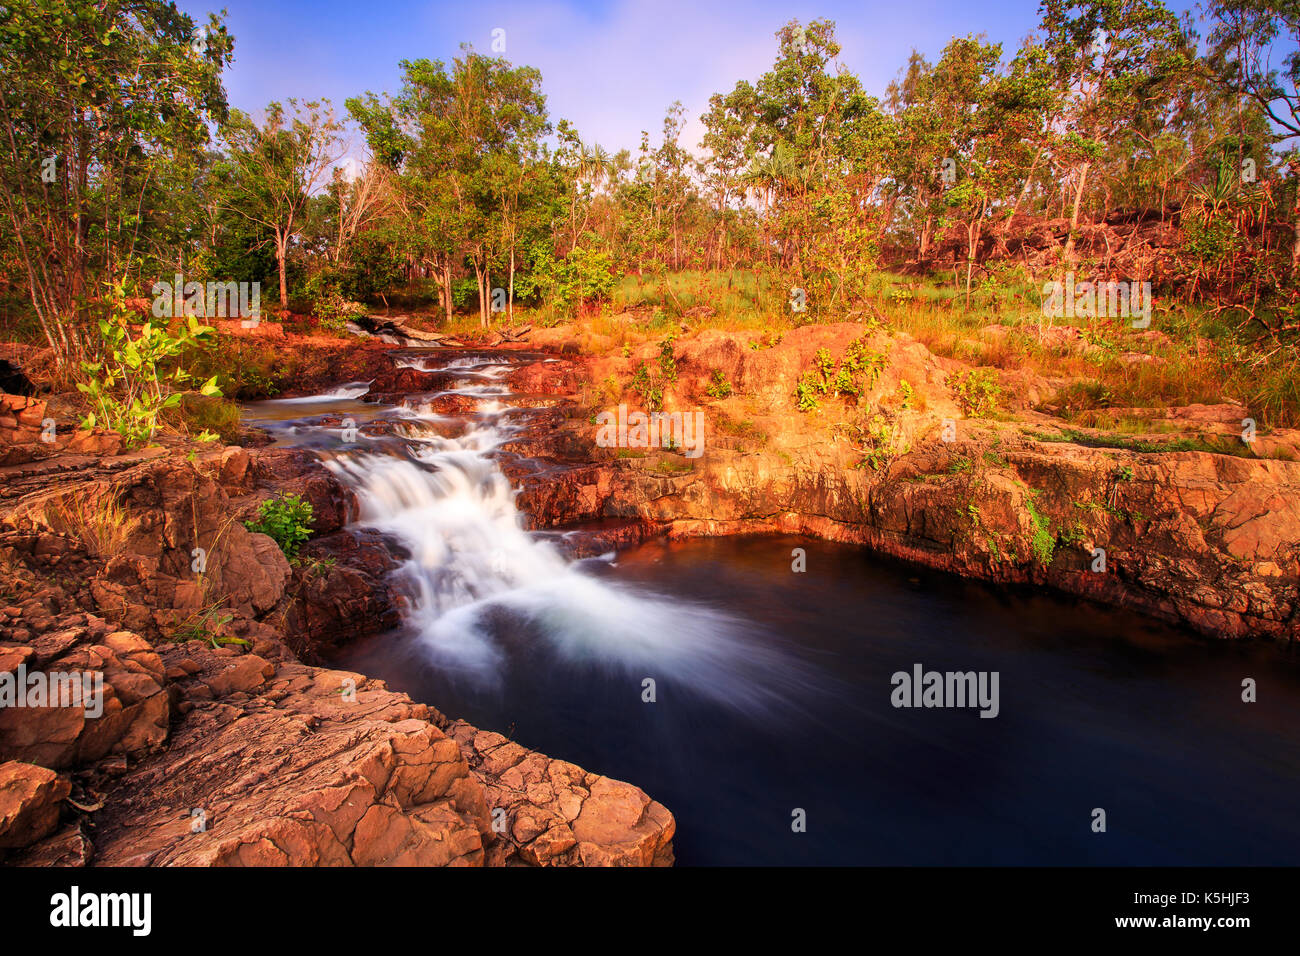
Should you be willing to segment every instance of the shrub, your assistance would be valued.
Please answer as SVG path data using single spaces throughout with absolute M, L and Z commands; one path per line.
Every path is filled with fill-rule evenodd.
M 675 335 L 671 333 L 661 344 L 658 360 L 659 366 L 665 380 L 670 383 L 676 382 L 678 377 L 677 367 L 673 347 Z
M 663 387 L 660 381 L 652 377 L 648 366 L 643 362 L 637 369 L 633 376 L 631 383 L 632 389 L 640 396 L 648 411 L 653 412 L 662 410 L 663 404 Z
M 851 342 L 838 364 L 827 348 L 819 348 L 814 357 L 814 367 L 805 373 L 796 384 L 797 407 L 804 412 L 820 407 L 816 395 L 832 394 L 844 397 L 852 397 L 856 403 L 865 390 L 874 385 L 887 363 L 886 356 L 869 348 L 863 337 Z
M 258 519 L 246 523 L 246 527 L 251 531 L 268 535 L 278 544 L 288 559 L 296 558 L 300 544 L 310 536 L 313 511 L 311 504 L 291 492 L 279 498 L 266 501 L 260 506 Z
M 705 390 L 710 397 L 717 399 L 723 399 L 729 397 L 733 390 L 731 385 L 724 374 L 721 369 L 713 369 L 711 375 L 711 381 Z
M 958 403 L 965 415 L 972 417 L 985 417 L 999 407 L 1002 390 L 992 369 L 972 369 L 965 372 L 955 374 L 949 378 L 949 385 L 954 389 Z
M 81 363 L 82 381 L 77 382 L 77 389 L 88 397 L 93 409 L 82 419 L 82 427 L 104 426 L 118 432 L 129 448 L 153 439 L 163 412 L 178 405 L 192 377 L 179 362 L 182 353 L 207 341 L 215 330 L 199 324 L 193 316 L 182 319 L 176 332 L 146 319 L 137 336 L 132 336 L 129 311 L 126 306 L 125 282 L 109 283 L 110 318 L 99 320 L 98 327 L 101 337 L 99 361 Z M 214 375 L 198 389 L 202 395 L 219 397 L 221 393 Z
M 824 383 L 816 379 L 813 372 L 809 372 L 800 378 L 796 385 L 796 392 L 797 406 L 800 411 L 808 412 L 816 410 L 821 406 L 817 396 L 825 391 Z
M 529 253 L 530 268 L 528 273 L 517 278 L 516 287 L 523 295 L 537 294 L 544 302 L 558 306 L 581 305 L 607 300 L 612 292 L 616 281 L 614 265 L 610 256 L 604 252 L 580 245 L 575 247 L 563 258 L 556 258 L 549 243 L 535 243 Z

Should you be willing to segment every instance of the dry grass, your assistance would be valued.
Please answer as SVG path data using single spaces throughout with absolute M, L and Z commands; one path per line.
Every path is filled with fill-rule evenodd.
M 47 501 L 44 505 L 44 517 L 51 530 L 74 538 L 79 541 L 91 557 L 101 560 L 108 560 L 122 552 L 127 542 L 139 525 L 139 517 L 129 517 L 122 505 L 119 494 L 103 485 L 84 487 Z

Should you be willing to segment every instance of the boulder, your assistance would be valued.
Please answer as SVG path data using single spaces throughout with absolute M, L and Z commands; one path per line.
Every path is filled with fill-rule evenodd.
M 62 801 L 70 794 L 70 783 L 48 768 L 17 761 L 9 761 L 0 765 L 0 851 L 24 848 L 44 838 L 54 831 L 58 825 Z

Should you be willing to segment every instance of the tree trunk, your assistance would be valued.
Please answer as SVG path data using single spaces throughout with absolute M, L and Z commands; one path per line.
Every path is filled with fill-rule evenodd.
M 1079 181 L 1076 188 L 1070 221 L 1070 229 L 1065 249 L 1065 256 L 1067 260 L 1073 261 L 1075 248 L 1075 234 L 1079 219 L 1081 204 L 1091 163 L 1084 163 L 1080 170 Z
M 1044 149 L 1040 146 L 1032 163 L 1024 184 L 1018 195 L 1006 220 L 1006 225 L 1010 225 L 1027 195 L 1032 183 L 1034 174 L 1041 158 Z
M 512 240 L 510 255 L 509 275 L 508 286 L 508 319 L 510 324 L 513 324 L 513 310 L 514 288 L 515 264 L 515 255 L 514 244 Z
M 279 294 L 280 306 L 282 311 L 287 311 L 286 250 L 286 240 L 283 234 L 277 230 L 276 239 L 276 253 L 278 266 Z
M 967 309 L 969 310 L 972 278 L 973 263 L 979 240 L 979 220 L 968 225 L 968 248 L 965 295 Z
M 1297 181 L 1293 206 L 1293 241 L 1291 255 L 1291 271 L 1294 276 L 1300 268 L 1300 159 L 1288 164 L 1290 170 Z
M 445 319 L 447 323 L 451 322 L 453 314 L 453 305 L 451 281 L 451 270 L 449 261 L 444 261 L 441 266 L 440 273 L 441 280 L 444 292 L 445 312 Z

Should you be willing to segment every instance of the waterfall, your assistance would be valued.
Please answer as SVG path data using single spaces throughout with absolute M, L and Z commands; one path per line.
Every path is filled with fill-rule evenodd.
M 433 665 L 484 685 L 494 683 L 514 641 L 527 643 L 526 652 L 541 650 L 574 665 L 622 671 L 635 678 L 646 676 L 713 697 L 743 710 L 764 709 L 778 699 L 777 686 L 793 680 L 799 668 L 765 641 L 755 640 L 756 625 L 711 608 L 593 576 L 581 562 L 567 560 L 551 543 L 527 531 L 515 503 L 516 492 L 497 463 L 495 452 L 524 426 L 512 423 L 504 385 L 482 394 L 458 383 L 451 393 L 478 395 L 477 412 L 456 436 L 446 437 L 445 418 L 409 408 L 398 426 L 402 447 L 381 455 L 370 451 L 345 451 L 326 460 L 326 465 L 355 492 L 359 505 L 356 525 L 375 529 L 399 541 L 410 555 L 394 573 L 409 602 L 405 618 Z M 498 380 L 509 366 L 462 361 L 438 367 L 469 379 L 482 377 L 484 364 Z M 441 435 L 430 426 L 435 420 L 444 425 Z

